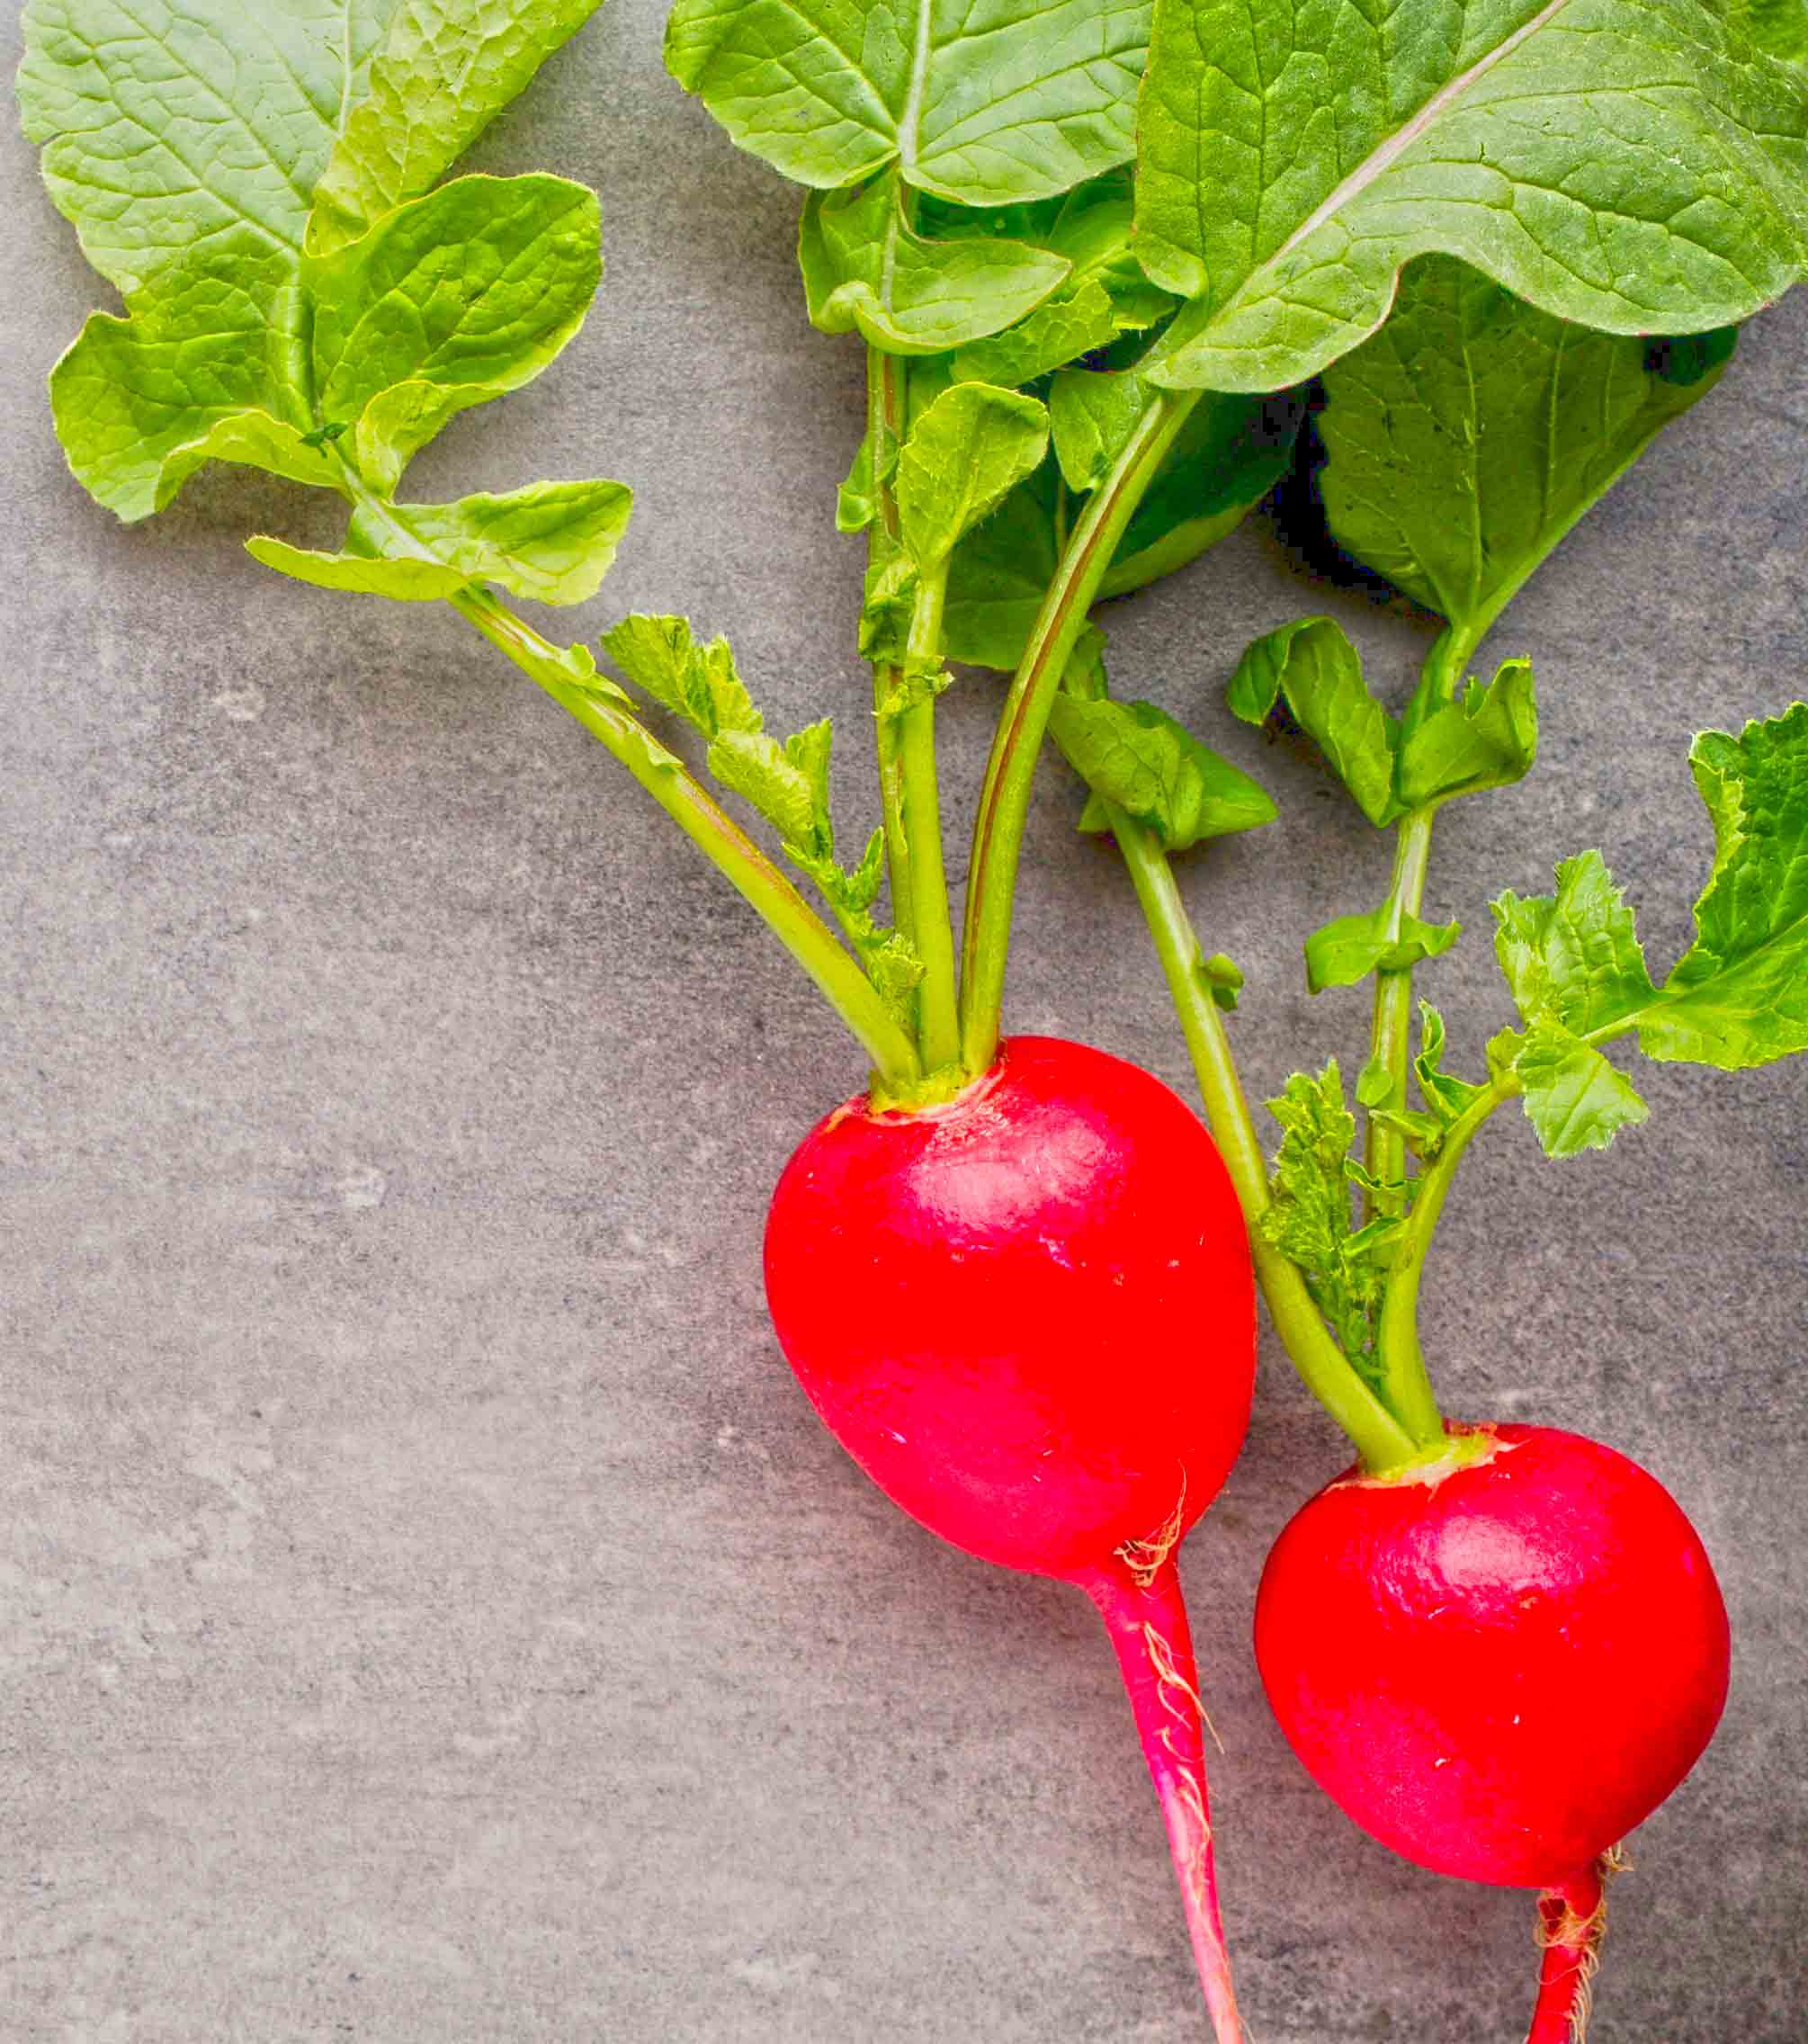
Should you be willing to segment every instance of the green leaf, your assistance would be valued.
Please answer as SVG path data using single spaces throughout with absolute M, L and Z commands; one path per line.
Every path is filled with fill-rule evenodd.
M 95 265 L 121 289 L 129 318 L 94 318 L 52 377 L 56 422 L 80 480 L 124 519 L 160 510 L 202 462 L 225 458 L 347 491 L 346 456 L 380 493 L 393 489 L 407 457 L 457 411 L 536 374 L 574 333 L 597 275 L 595 202 L 580 188 L 554 179 L 468 180 L 386 220 L 364 243 L 314 259 L 306 254 L 316 188 L 390 58 L 421 36 L 443 33 L 470 60 L 459 96 L 458 134 L 469 140 L 496 109 L 486 81 L 511 48 L 546 44 L 553 15 L 575 18 L 570 0 L 531 12 L 515 0 L 281 0 L 254 8 L 235 0 L 29 0 L 20 90 L 26 134 L 42 144 L 45 180 Z M 423 145 L 409 157 L 409 175 L 431 181 L 451 158 Z
M 315 487 L 343 488 L 344 476 L 328 444 L 310 445 L 299 426 L 263 408 L 271 396 L 264 332 L 220 330 L 199 340 L 179 309 L 170 316 L 161 309 L 130 320 L 96 314 L 52 372 L 49 392 L 58 431 L 74 474 L 97 499 L 125 520 L 141 519 L 165 508 L 195 471 L 212 459 L 252 466 Z
M 1808 0 L 1731 0 L 1729 13 L 1759 48 L 1782 61 L 1808 65 Z
M 1070 370 L 1054 377 L 1048 402 L 1053 444 L 1064 480 L 1071 490 L 1084 495 L 1100 487 L 1129 442 L 1150 399 L 1151 388 L 1133 372 L 1106 372 Z
M 362 238 L 306 267 L 302 280 L 314 305 L 312 380 L 318 407 L 329 418 L 356 421 L 355 450 L 364 472 L 389 488 L 412 453 L 459 410 L 520 387 L 542 372 L 577 333 L 601 278 L 600 212 L 594 193 L 565 179 L 540 175 L 506 179 L 463 177 L 389 214 Z
M 1119 333 L 1114 306 L 1103 283 L 1089 278 L 1074 290 L 1052 298 L 1013 327 L 961 349 L 953 368 L 956 379 L 1017 388 L 1047 375 L 1080 355 L 1110 344 Z
M 710 772 L 720 783 L 740 796 L 790 844 L 808 847 L 814 833 L 816 806 L 814 788 L 810 775 L 792 761 L 783 746 L 765 732 L 730 728 L 712 742 L 707 758 Z
M 1061 557 L 1055 504 L 1060 480 L 1052 459 L 1005 498 L 994 515 L 968 535 L 952 556 L 944 622 L 944 651 L 949 659 L 1011 674 L 1019 663 Z
M 1394 1098 L 1395 1086 L 1392 1075 L 1384 1062 L 1373 1056 L 1364 1066 L 1357 1081 L 1356 1094 L 1358 1104 L 1371 1109 L 1387 1107 Z
M 1515 1067 L 1524 1088 L 1524 1107 L 1547 1155 L 1562 1158 L 1608 1146 L 1620 1127 L 1644 1122 L 1650 1111 L 1628 1081 L 1603 1055 L 1553 1020 L 1542 1020 L 1531 1028 L 1519 1049 Z
M 696 641 L 687 618 L 631 614 L 602 638 L 604 650 L 623 677 L 712 740 L 729 731 L 760 732 L 765 722 L 742 681 L 728 641 L 720 636 L 705 644 Z
M 1329 988 L 1357 984 L 1377 970 L 1401 971 L 1447 952 L 1462 934 L 1460 921 L 1436 927 L 1410 915 L 1402 915 L 1396 928 L 1386 909 L 1342 918 L 1326 925 L 1307 938 L 1304 946 L 1309 991 L 1315 994 Z
M 787 763 L 802 775 L 810 793 L 813 820 L 809 838 L 798 840 L 814 845 L 829 856 L 835 849 L 829 783 L 833 735 L 831 721 L 825 718 L 793 733 L 783 744 Z M 873 896 L 869 895 L 864 906 L 870 906 Z
M 26 138 L 44 145 L 42 170 L 53 201 L 75 226 L 90 263 L 117 286 L 133 310 L 179 275 L 215 277 L 236 328 L 255 320 L 295 336 L 304 330 L 292 291 L 315 188 L 337 143 L 347 108 L 360 97 L 397 0 L 288 0 L 249 6 L 240 0 L 27 0 L 19 92 Z
M 1392 313 L 1378 335 L 1328 369 L 1319 428 L 1329 457 L 1320 480 L 1325 510 L 1338 544 L 1419 601 L 1474 632 L 1484 629 L 1569 530 L 1638 457 L 1661 428 L 1713 389 L 1732 350 L 1687 380 L 1642 336 L 1596 333 L 1525 304 L 1465 264 L 1434 256 L 1408 268 Z
M 1740 737 L 1707 731 L 1690 752 L 1695 778 L 1714 822 L 1716 856 L 1707 885 L 1696 906 L 1696 939 L 1660 989 L 1653 989 L 1628 910 L 1598 852 L 1560 865 L 1555 896 L 1524 899 L 1507 892 L 1495 903 L 1497 955 L 1533 1037 L 1545 1026 L 1592 1044 L 1636 1029 L 1641 1050 L 1651 1057 L 1741 1071 L 1808 1049 L 1808 704 L 1797 703 L 1779 719 L 1748 724 Z M 1572 1056 L 1563 1067 L 1572 1085 L 1584 1067 Z M 1589 1098 L 1606 1086 L 1596 1075 Z
M 1141 0 L 992 0 L 980 17 L 969 7 L 922 1 L 908 9 L 891 0 L 679 0 L 667 21 L 665 58 L 675 77 L 706 104 L 737 142 L 801 184 L 837 189 L 896 163 L 909 186 L 974 205 L 1033 199 L 1061 192 L 1131 156 L 1136 90 L 1145 55 L 1150 7 Z
M 1153 325 L 1173 309 L 1174 300 L 1147 282 L 1132 253 L 1133 199 L 1130 180 L 1123 172 L 1111 172 L 1069 193 L 1050 224 L 1026 223 L 1024 237 L 1071 265 L 1061 290 L 1011 329 L 964 347 L 953 363 L 954 380 L 985 381 L 1020 388 L 1093 351 L 1108 346 L 1123 334 Z
M 1648 1003 L 1655 994 L 1632 917 L 1599 853 L 1591 851 L 1559 864 L 1555 896 L 1520 898 L 1508 890 L 1495 901 L 1496 953 L 1520 1012 L 1529 1026 L 1550 1020 L 1580 1035 L 1612 1026 Z
M 458 567 L 422 559 L 382 559 L 351 553 L 333 554 L 301 549 L 269 536 L 258 535 L 246 542 L 246 551 L 261 563 L 296 580 L 330 590 L 380 596 L 401 602 L 428 602 L 444 599 L 467 586 L 470 578 Z
M 1110 829 L 1098 798 L 1112 802 L 1154 832 L 1167 851 L 1180 851 L 1206 839 L 1253 829 L 1273 821 L 1277 812 L 1271 800 L 1254 780 L 1201 744 L 1175 720 L 1151 703 L 1082 699 L 1063 693 L 1055 699 L 1050 728 L 1066 759 L 1094 793 L 1079 828 L 1099 832 Z
M 1319 1079 L 1297 1072 L 1288 1079 L 1284 1094 L 1267 1103 L 1283 1131 L 1283 1143 L 1275 1161 L 1271 1203 L 1259 1223 L 1264 1236 L 1301 1269 L 1311 1292 L 1352 1364 L 1374 1385 L 1380 1381 L 1374 1349 L 1385 1277 L 1383 1265 L 1374 1257 L 1397 1229 L 1356 1235 L 1351 1227 L 1350 1189 L 1345 1166 L 1355 1134 L 1355 1121 L 1347 1108 L 1339 1068 L 1333 1059 Z
M 1281 697 L 1297 723 L 1311 737 L 1370 821 L 1381 828 L 1403 812 L 1394 792 L 1397 724 L 1365 686 L 1359 654 L 1336 621 L 1318 616 L 1286 625 L 1253 642 L 1244 654 L 1227 691 L 1227 706 L 1244 722 L 1260 725 Z
M 1195 968 L 1198 976 L 1217 1006 L 1228 1012 L 1235 1012 L 1246 977 L 1233 960 L 1223 953 L 1198 959 Z
M 380 11 L 394 15 L 394 29 L 375 63 L 318 185 L 309 245 L 322 254 L 354 239 L 391 209 L 428 191 L 526 85 L 542 66 L 595 12 L 602 0 L 407 0 L 399 8 L 391 0 Z
M 1661 1004 L 1640 1017 L 1640 1046 L 1651 1057 L 1743 1070 L 1808 1048 L 1808 704 L 1797 703 L 1780 719 L 1748 723 L 1740 738 L 1711 731 L 1697 739 L 1689 756 L 1694 777 L 1714 826 L 1715 856 L 1709 883 L 1696 907 L 1696 938 L 1665 985 Z
M 1485 1087 L 1471 1084 L 1442 1071 L 1442 1060 L 1446 1044 L 1446 1031 L 1441 1014 L 1429 1002 L 1419 1001 L 1420 1046 L 1413 1065 L 1420 1094 L 1427 1111 L 1446 1130 L 1487 1090 Z
M 1785 291 L 1808 267 L 1808 97 L 1785 67 L 1754 57 L 1744 35 L 1703 0 L 1482 0 L 1463 9 L 1365 9 L 1348 0 L 1303 9 L 1254 0 L 1159 0 L 1139 117 L 1139 254 L 1152 280 L 1192 301 L 1165 337 L 1156 380 L 1183 389 L 1275 390 L 1318 372 L 1382 326 L 1403 264 L 1434 250 L 1459 257 L 1553 315 L 1623 335 L 1702 328 L 1738 322 Z
M 801 217 L 799 253 L 810 318 L 824 333 L 859 332 L 874 347 L 901 354 L 938 354 L 1011 327 L 1053 292 L 1070 273 L 1064 259 L 1022 241 L 971 236 L 934 240 L 918 234 L 904 217 L 902 187 L 890 175 L 853 192 L 810 195 Z
M 910 629 L 921 578 L 913 561 L 902 552 L 883 553 L 876 550 L 869 561 L 858 630 L 858 645 L 862 657 L 872 663 L 901 666 L 908 660 Z
M 505 495 L 475 494 L 450 504 L 397 506 L 396 514 L 437 558 L 463 571 L 466 579 L 493 581 L 524 597 L 559 606 L 578 604 L 595 595 L 611 565 L 631 514 L 632 493 L 625 485 L 612 481 L 540 482 Z M 384 551 L 380 533 L 361 513 L 354 517 L 348 537 L 349 551 L 375 555 Z
M 402 556 L 391 551 L 389 526 L 358 512 L 352 520 L 345 551 L 336 555 L 298 549 L 263 535 L 247 543 L 255 559 L 295 578 L 329 588 L 385 596 L 400 601 L 426 601 L 446 596 L 475 581 L 492 581 L 523 596 L 557 605 L 582 602 L 594 594 L 606 572 L 631 512 L 631 493 L 619 482 L 541 483 L 506 496 L 476 495 L 451 504 L 396 507 L 393 516 L 406 524 L 420 551 Z
M 883 446 L 875 452 L 873 434 L 864 435 L 848 475 L 837 491 L 837 530 L 849 534 L 865 530 L 881 515 L 881 491 L 895 473 L 899 448 L 896 437 L 887 429 L 882 429 Z
M 919 569 L 926 570 L 944 561 L 965 533 L 996 510 L 1008 494 L 1040 466 L 1048 448 L 1048 413 L 1035 399 L 982 384 L 963 382 L 943 392 L 913 427 L 899 458 L 895 488 L 902 545 Z
M 1472 681 L 1464 698 L 1435 710 L 1403 737 L 1398 764 L 1398 799 L 1407 809 L 1422 807 L 1515 783 L 1525 776 L 1535 760 L 1537 740 L 1535 690 L 1530 662 L 1518 659 L 1504 663 L 1490 685 Z

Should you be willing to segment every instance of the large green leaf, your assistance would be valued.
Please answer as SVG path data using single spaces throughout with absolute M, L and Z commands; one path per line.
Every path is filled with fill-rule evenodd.
M 254 9 L 217 0 L 30 0 L 19 87 L 27 134 L 43 144 L 46 181 L 94 264 L 121 287 L 129 317 L 95 316 L 52 376 L 57 425 L 79 480 L 126 519 L 157 511 L 205 460 L 244 461 L 300 480 L 347 488 L 347 461 L 366 485 L 387 494 L 411 454 L 457 411 L 534 376 L 575 334 L 599 276 L 596 202 L 583 188 L 552 178 L 465 179 L 387 216 L 359 241 L 312 255 L 315 190 L 373 88 L 388 91 L 393 109 L 421 111 L 445 85 L 419 71 L 417 45 L 438 35 L 471 56 L 475 83 L 456 129 L 468 140 L 507 95 L 497 80 L 524 75 L 518 50 L 548 43 L 547 22 L 524 31 L 516 0 L 277 0 Z M 445 126 L 434 116 L 407 157 L 415 185 L 445 168 Z
M 1139 119 L 1139 253 L 1154 281 L 1191 301 L 1163 341 L 1158 381 L 1223 390 L 1275 390 L 1320 370 L 1382 325 L 1403 264 L 1433 251 L 1458 256 L 1552 314 L 1616 333 L 1690 331 L 1737 322 L 1786 290 L 1808 265 L 1808 88 L 1704 0 L 1476 0 L 1472 5 L 1370 9 L 1350 0 L 1159 0 Z
M 307 268 L 305 278 L 313 300 L 313 385 L 327 418 L 357 420 L 374 398 L 403 383 L 420 381 L 441 387 L 481 386 L 498 392 L 529 380 L 557 354 L 575 331 L 600 282 L 600 213 L 595 195 L 585 187 L 546 175 L 502 179 L 467 176 L 391 213 L 361 239 Z
M 1338 544 L 1427 605 L 1465 628 L 1484 629 L 1558 542 L 1639 455 L 1657 433 L 1714 387 L 1731 351 L 1687 383 L 1663 373 L 1643 337 L 1597 333 L 1526 305 L 1463 263 L 1431 256 L 1408 268 L 1392 313 L 1378 335 L 1325 372 L 1326 406 L 1317 423 L 1330 459 L 1320 478 L 1325 508 Z
M 43 173 L 53 200 L 76 227 L 87 256 L 130 303 L 177 273 L 202 269 L 254 302 L 280 330 L 300 332 L 294 285 L 315 193 L 398 5 L 395 0 L 27 0 L 19 92 L 26 137 L 44 145 Z
M 737 141 L 799 183 L 826 190 L 849 184 L 897 162 L 908 186 L 975 205 L 1059 193 L 1131 156 L 1136 87 L 1146 51 L 1150 9 L 1148 0 L 989 0 L 978 9 L 968 0 L 678 0 L 667 23 L 666 61 L 679 82 L 700 97 Z
M 321 253 L 355 238 L 387 211 L 428 191 L 528 84 L 541 66 L 590 18 L 602 0 L 408 0 L 396 13 L 393 33 L 371 67 L 366 90 L 358 93 L 317 192 L 309 243 Z

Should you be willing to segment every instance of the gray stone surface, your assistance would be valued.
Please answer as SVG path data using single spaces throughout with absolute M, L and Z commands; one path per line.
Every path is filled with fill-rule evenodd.
M 40 394 L 43 372 L 104 289 L 85 268 L 10 121 L 0 124 L 0 403 L 5 467 L 0 1125 L 6 1546 L 0 1570 L 0 2035 L 37 2044 L 608 2040 L 611 2044 L 964 2044 L 964 2040 L 1194 2040 L 1204 2034 L 1157 1825 L 1103 1641 L 1076 1593 L 971 1563 L 904 1521 L 820 1433 L 770 1339 L 756 1271 L 764 1200 L 792 1144 L 860 1067 L 774 945 L 597 750 L 443 613 L 325 596 L 261 574 L 238 551 L 251 529 L 325 540 L 323 507 L 259 477 L 212 471 L 154 526 L 120 529 L 66 477 Z M 1458 1188 L 1428 1298 L 1442 1385 L 1459 1413 L 1549 1419 L 1608 1438 L 1656 1469 L 1696 1518 L 1723 1570 L 1739 1638 L 1732 1704 L 1709 1758 L 1635 1843 L 1639 1872 L 1620 1886 L 1598 2044 L 1804 2038 L 1804 1324 L 1808 1064 L 1741 1077 L 1648 1070 L 1652 1122 L 1605 1156 L 1550 1167 L 1517 1122 L 1492 1133 Z M 422 464 L 423 494 L 603 471 L 640 489 L 637 526 L 586 632 L 631 606 L 681 607 L 730 635 L 783 723 L 836 704 L 856 740 L 863 678 L 849 650 L 860 558 L 828 517 L 856 429 L 858 354 L 806 327 L 790 259 L 792 199 L 663 78 L 654 0 L 615 0 L 483 147 L 486 166 L 559 168 L 603 191 L 611 273 L 596 318 L 562 365 L 525 395 L 464 420 Z M 1547 738 L 1536 776 L 1442 826 L 1432 904 L 1485 929 L 1487 897 L 1594 843 L 1635 889 L 1653 954 L 1674 956 L 1709 847 L 1683 761 L 1694 729 L 1776 710 L 1804 687 L 1808 302 L 1760 321 L 1723 391 L 1669 439 L 1526 591 L 1499 642 L 1538 661 Z M 1338 1442 L 1269 1345 L 1249 1450 L 1184 1560 L 1223 1754 L 1216 1782 L 1229 1921 L 1258 2044 L 1517 2038 L 1530 1993 L 1529 1901 L 1424 1876 L 1359 1837 L 1305 1782 L 1265 1713 L 1248 1644 L 1259 1559 L 1287 1513 L 1340 1463 Z M 1311 764 L 1227 723 L 1213 696 L 1249 635 L 1329 603 L 1401 687 L 1419 628 L 1302 579 L 1260 524 L 1113 621 L 1120 680 L 1190 713 L 1277 790 L 1284 823 L 1188 868 L 1201 922 L 1250 973 L 1236 1040 L 1259 1089 L 1309 1055 L 1359 1056 L 1361 1000 L 1302 995 L 1296 945 L 1317 919 L 1380 895 L 1386 856 Z M 1188 1079 L 1126 888 L 1054 772 L 1040 788 L 1010 996 L 1016 1027 L 1063 1029 Z M 1475 933 L 1429 976 L 1465 1058 L 1506 1018 L 1487 944 Z M 995 695 L 978 681 L 947 701 L 948 796 L 966 812 Z M 842 760 L 850 814 L 873 809 L 855 742 Z

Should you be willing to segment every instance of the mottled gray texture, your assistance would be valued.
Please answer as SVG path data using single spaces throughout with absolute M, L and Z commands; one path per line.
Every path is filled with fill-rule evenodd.
M 38 190 L 31 154 L 0 124 L 0 414 L 5 424 L 0 1140 L 6 1310 L 0 2034 L 38 2044 L 575 2040 L 813 2044 L 1196 2040 L 1204 2034 L 1155 1818 L 1104 1643 L 1076 1593 L 966 1561 L 903 1520 L 818 1430 L 764 1321 L 756 1260 L 765 1197 L 791 1146 L 859 1064 L 774 946 L 604 758 L 443 611 L 411 612 L 284 585 L 240 554 L 251 529 L 325 540 L 327 508 L 255 475 L 210 471 L 155 526 L 122 531 L 67 479 L 41 398 L 41 375 L 103 291 Z M 1459 1185 L 1429 1289 L 1439 1376 L 1456 1412 L 1562 1421 L 1645 1459 L 1695 1514 L 1724 1573 L 1740 1644 L 1732 1706 L 1709 1759 L 1635 1844 L 1639 1872 L 1621 1885 L 1596 2044 L 1800 2040 L 1804 1895 L 1804 1323 L 1808 1063 L 1742 1077 L 1648 1070 L 1653 1121 L 1604 1157 L 1546 1166 L 1517 1121 L 1493 1131 Z M 597 317 L 564 363 L 526 395 L 462 421 L 421 466 L 422 494 L 604 471 L 637 485 L 640 517 L 588 632 L 631 606 L 682 607 L 731 636 L 782 724 L 839 704 L 846 802 L 869 815 L 853 627 L 860 551 L 828 530 L 833 487 L 855 439 L 859 355 L 807 329 L 792 270 L 792 198 L 663 78 L 655 0 L 614 0 L 484 147 L 485 166 L 568 171 L 603 191 L 611 272 Z M 1776 710 L 1804 686 L 1804 302 L 1760 322 L 1727 383 L 1583 528 L 1517 605 L 1499 645 L 1537 660 L 1547 735 L 1535 778 L 1442 825 L 1430 906 L 1484 928 L 1490 892 L 1538 886 L 1555 856 L 1598 843 L 1636 893 L 1656 958 L 1675 955 L 1709 847 L 1683 757 L 1696 726 Z M 1185 1559 L 1223 1757 L 1216 1781 L 1229 1920 L 1256 2044 L 1490 2043 L 1520 2036 L 1533 1966 L 1528 1900 L 1422 1876 L 1358 1836 L 1305 1782 L 1265 1713 L 1247 1641 L 1259 1559 L 1291 1508 L 1339 1463 L 1338 1443 L 1269 1347 L 1249 1451 Z M 1257 1088 L 1330 1047 L 1357 1058 L 1362 1000 L 1302 994 L 1296 945 L 1317 919 L 1380 897 L 1386 852 L 1310 763 L 1227 723 L 1213 696 L 1246 637 L 1328 601 L 1399 687 L 1419 628 L 1302 579 L 1261 525 L 1113 620 L 1119 679 L 1190 714 L 1279 793 L 1284 823 L 1190 865 L 1191 899 L 1251 982 L 1236 1038 Z M 1052 771 L 1041 784 L 1010 995 L 1016 1026 L 1063 1029 L 1142 1060 L 1184 1089 L 1188 1076 L 1127 891 L 1109 856 L 1073 835 L 1074 792 Z M 1476 934 L 1427 974 L 1467 1063 L 1506 1014 L 1487 944 Z M 944 725 L 951 804 L 971 798 L 995 694 L 980 682 L 949 698 Z

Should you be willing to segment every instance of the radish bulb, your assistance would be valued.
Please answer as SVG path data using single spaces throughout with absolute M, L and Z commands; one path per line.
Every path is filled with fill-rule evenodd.
M 1363 1830 L 1419 1865 L 1464 1879 L 1539 1889 L 1545 1959 L 1531 2044 L 1567 2044 L 1580 2036 L 1604 1916 L 1602 1878 L 1616 1843 L 1669 1797 L 1707 1747 L 1727 1699 L 1731 1642 L 1724 1604 L 1704 1545 L 1678 1505 L 1650 1475 L 1615 1450 L 1553 1428 L 1454 1428 L 1447 1457 L 1378 1477 L 1351 1471 L 1316 1494 L 1288 1524 L 1269 1556 L 1258 1597 L 1255 1650 L 1269 1700 L 1291 1747 L 1317 1783 Z
M 1058 1039 L 1007 1038 L 993 1068 L 946 1106 L 909 1113 L 875 1111 L 864 1096 L 829 1114 L 805 1139 L 781 1179 L 771 1206 L 765 1252 L 767 1295 L 780 1344 L 828 1428 L 895 1503 L 957 1547 L 1005 1566 L 1072 1581 L 1093 1598 L 1115 1646 L 1168 1829 L 1203 1986 L 1221 2044 L 1241 2037 L 1219 1917 L 1196 1674 L 1173 1552 L 1222 1486 L 1247 1433 L 1256 1359 L 1253 1278 L 1247 1233 L 1232 1186 L 1206 1130 L 1178 1098 L 1144 1071 L 1099 1052 Z

